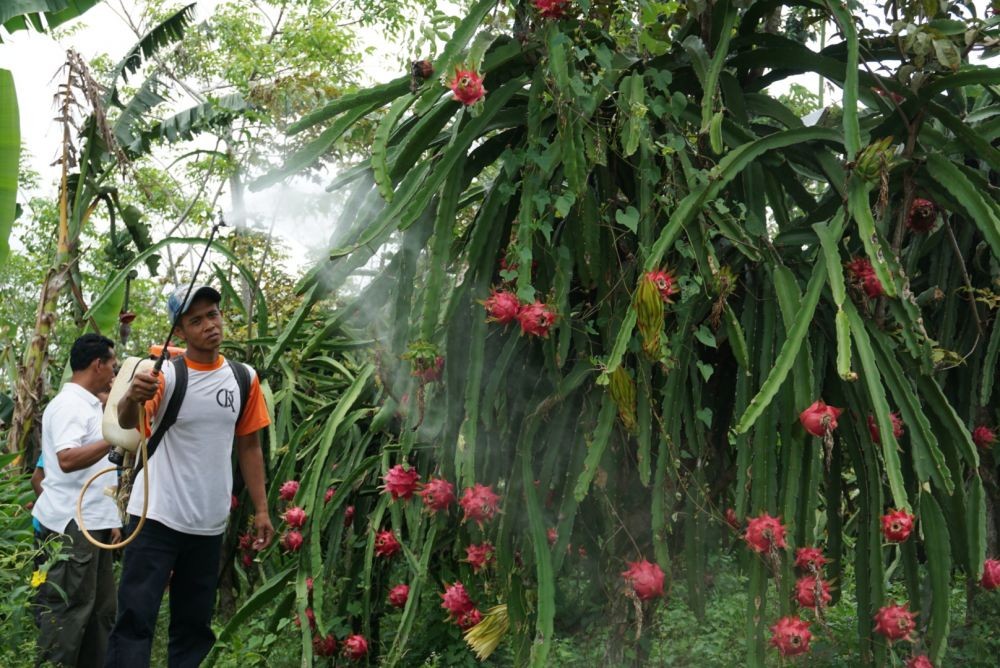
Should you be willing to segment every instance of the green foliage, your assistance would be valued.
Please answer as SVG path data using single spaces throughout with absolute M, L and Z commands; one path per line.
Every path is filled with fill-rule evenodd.
M 312 428 L 298 428 L 280 471 L 308 473 L 307 508 L 319 512 L 320 471 L 336 461 L 337 495 L 308 528 L 309 558 L 299 559 L 300 573 L 337 579 L 324 599 L 338 607 L 353 588 L 363 592 L 359 606 L 345 608 L 356 625 L 382 640 L 395 624 L 378 606 L 388 582 L 372 549 L 374 530 L 392 525 L 404 544 L 410 581 L 449 576 L 463 546 L 487 537 L 497 545 L 498 575 L 484 587 L 509 609 L 513 663 L 544 665 L 565 648 L 554 640 L 575 612 L 556 586 L 571 567 L 564 549 L 582 542 L 602 555 L 590 585 L 624 610 L 620 576 L 624 562 L 652 556 L 666 569 L 677 563 L 694 617 L 704 623 L 706 559 L 718 542 L 706 528 L 731 504 L 744 516 L 782 515 L 792 548 L 819 543 L 837 560 L 830 573 L 857 572 L 856 591 L 843 590 L 859 662 L 881 663 L 890 649 L 870 632 L 873 612 L 899 593 L 881 545 L 878 518 L 889 507 L 913 508 L 923 519 L 922 560 L 906 567 L 929 578 L 929 590 L 905 592 L 930 626 L 924 640 L 936 655 L 944 652 L 950 612 L 941 600 L 953 575 L 979 563 L 982 541 L 942 535 L 981 524 L 983 499 L 960 491 L 953 481 L 980 479 L 968 429 L 993 412 L 968 400 L 993 368 L 948 365 L 951 350 L 980 359 L 979 331 L 992 314 L 978 309 L 971 323 L 958 295 L 966 278 L 980 291 L 993 282 L 994 265 L 982 262 L 956 270 L 967 250 L 993 240 L 992 199 L 947 197 L 992 179 L 992 156 L 962 117 L 993 101 L 986 75 L 948 83 L 949 58 L 922 58 L 899 41 L 908 59 L 895 78 L 873 76 L 872 61 L 899 57 L 840 5 L 794 14 L 799 26 L 789 40 L 775 34 L 763 8 L 726 2 L 680 9 L 646 3 L 639 17 L 602 1 L 582 7 L 582 21 L 543 21 L 524 4 L 505 26 L 483 24 L 494 3 L 484 0 L 470 10 L 434 64 L 481 60 L 487 95 L 471 109 L 455 103 L 433 79 L 395 82 L 332 101 L 292 127 L 336 134 L 385 106 L 370 164 L 373 179 L 353 181 L 344 242 L 298 286 L 305 300 L 269 352 L 264 365 L 275 368 L 309 338 L 301 363 L 319 365 L 326 337 L 337 331 L 376 339 L 377 385 L 357 393 L 365 357 L 353 358 L 354 383 Z M 407 506 L 370 496 L 381 472 L 402 461 L 462 483 L 489 482 L 504 498 L 502 519 L 483 530 L 443 525 Z M 731 628 L 743 627 L 749 665 L 771 663 L 767 627 L 787 613 L 794 574 L 787 560 L 749 562 L 748 598 Z M 537 298 L 559 314 L 545 340 L 481 321 L 491 289 L 511 290 L 526 304 Z M 843 88 L 842 117 L 805 129 L 799 116 L 817 108 L 818 98 L 798 88 L 783 102 L 760 91 L 803 69 L 818 72 Z M 386 268 L 310 338 L 309 310 L 373 257 Z M 649 329 L 640 283 L 656 270 L 669 270 L 680 288 L 668 304 L 660 345 L 645 345 Z M 959 252 L 931 255 L 928 239 L 907 227 L 913 195 L 932 197 L 946 211 L 930 239 L 954 233 Z M 603 399 L 609 376 L 622 366 L 636 379 L 647 427 L 634 435 L 614 420 L 635 410 Z M 818 397 L 846 409 L 839 428 L 826 442 L 803 433 L 797 415 Z M 435 347 L 445 358 L 444 376 L 427 383 L 406 356 L 418 340 Z M 338 522 L 348 495 L 371 524 L 353 551 Z M 844 40 L 816 54 L 804 44 L 809 28 L 836 24 Z M 644 662 L 656 655 L 655 641 L 613 642 L 618 660 Z M 884 298 L 864 292 L 854 257 L 869 262 Z M 820 640 L 813 654 L 837 664 L 846 646 Z M 380 641 L 383 660 L 396 664 L 410 645 Z M 888 413 L 903 408 L 908 432 L 895 438 Z M 946 297 L 931 309 L 911 297 L 938 288 Z M 972 91 L 961 109 L 943 93 L 958 84 Z M 302 169 L 316 157 L 294 156 L 273 178 Z M 865 421 L 870 413 L 883 439 L 873 448 Z M 398 628 L 413 625 L 415 605 L 408 608 Z M 349 415 L 357 416 L 360 432 L 343 431 Z M 458 228 L 439 223 L 459 216 L 470 221 Z
M 278 486 L 293 478 L 302 484 L 294 501 L 308 513 L 302 549 L 289 553 L 277 544 L 245 566 L 238 545 L 250 515 L 244 498 L 227 535 L 229 577 L 223 594 L 243 603 L 221 626 L 214 664 L 294 657 L 314 666 L 309 625 L 289 626 L 288 617 L 314 611 L 318 634 L 364 633 L 373 662 L 394 665 L 460 665 L 473 662 L 441 608 L 441 590 L 460 579 L 480 609 L 505 604 L 510 628 L 494 659 L 498 665 L 734 665 L 779 665 L 767 631 L 780 615 L 799 614 L 813 622 L 816 665 L 887 665 L 907 657 L 872 632 L 874 611 L 895 599 L 920 612 L 915 641 L 942 662 L 968 661 L 989 642 L 960 625 L 962 583 L 977 579 L 1000 494 L 969 432 L 1000 417 L 984 397 L 994 381 L 997 257 L 997 151 L 992 146 L 996 74 L 961 61 L 967 35 L 914 5 L 903 12 L 929 40 L 899 30 L 869 31 L 840 3 L 794 9 L 789 35 L 779 35 L 781 3 L 580 3 L 573 18 L 545 21 L 528 2 L 478 1 L 448 29 L 448 41 L 431 56 L 434 76 L 407 74 L 360 91 L 344 62 L 299 64 L 293 51 L 331 55 L 295 30 L 269 32 L 258 15 L 223 5 L 213 30 L 198 30 L 199 48 L 170 56 L 180 72 L 226 79 L 259 113 L 241 119 L 272 142 L 274 128 L 288 127 L 287 159 L 251 163 L 269 171 L 258 187 L 361 152 L 370 137 L 372 151 L 328 187 L 345 191 L 336 247 L 291 290 L 279 279 L 281 329 L 250 318 L 246 299 L 233 313 L 256 338 L 241 351 L 262 370 L 275 421 L 268 431 L 270 501 L 279 512 Z M 417 499 L 393 502 L 380 487 L 387 470 L 401 463 L 464 488 L 487 483 L 503 499 L 496 519 L 464 522 L 455 508 L 430 514 Z M 794 548 L 822 546 L 837 603 L 818 614 L 794 607 Z M 718 530 L 729 507 L 739 523 L 765 512 L 783 519 L 789 547 L 759 556 Z M 844 92 L 813 127 L 800 118 L 821 103 L 804 89 L 776 99 L 767 87 L 800 72 L 818 73 Z M 668 578 L 666 601 L 638 602 L 620 576 L 628 561 L 654 560 Z M 497 290 L 555 314 L 555 321 L 487 322 L 483 304 Z M 486 98 L 466 108 L 444 89 L 458 64 L 474 65 L 485 78 Z M 798 414 L 818 398 L 843 409 L 836 431 L 817 439 L 804 432 Z M 892 507 L 913 509 L 919 527 L 902 547 L 884 545 L 878 518 Z M 231 177 L 239 159 L 217 150 L 188 168 Z M 914 197 L 933 199 L 940 209 L 928 231 L 909 224 Z M 495 564 L 473 573 L 464 548 L 489 540 L 495 547 Z M 376 531 L 393 530 L 403 547 L 391 560 L 376 553 Z M 387 604 L 386 592 L 399 582 L 411 585 L 411 598 L 401 612 Z M 332 25 L 318 25 L 332 50 L 354 48 Z M 291 7 L 286 27 L 317 18 L 308 3 Z M 240 258 L 258 260 L 259 238 L 237 239 Z M 813 27 L 839 40 L 816 51 L 806 43 Z M 970 39 L 978 45 L 996 37 L 996 22 L 984 22 Z M 217 268 L 228 299 L 239 297 L 234 274 Z M 321 86 L 325 72 L 342 77 L 340 90 Z M 904 432 L 894 436 L 890 412 L 904 416 Z
M 15 457 L 11 455 L 0 456 L 0 468 L 4 469 L 0 477 L 0 593 L 0 630 L 5 640 L 0 645 L 0 662 L 7 666 L 21 666 L 30 663 L 24 658 L 32 656 L 35 637 L 35 628 L 30 603 L 34 589 L 32 585 L 32 574 L 36 569 L 35 560 L 38 553 L 35 547 L 30 512 L 25 506 L 35 498 L 29 482 L 29 476 L 12 473 L 10 466 Z

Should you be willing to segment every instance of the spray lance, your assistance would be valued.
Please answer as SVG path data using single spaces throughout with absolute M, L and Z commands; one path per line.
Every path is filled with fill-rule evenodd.
M 78 497 L 76 515 L 77 524 L 85 538 L 92 544 L 101 549 L 118 549 L 130 543 L 139 533 L 145 523 L 148 506 L 149 493 L 147 440 L 144 428 L 145 418 L 143 405 L 139 406 L 139 425 L 137 429 L 124 429 L 118 423 L 118 404 L 124 397 L 136 373 L 151 373 L 155 376 L 159 375 L 163 365 L 170 355 L 170 341 L 183 313 L 179 311 L 173 320 L 159 355 L 154 357 L 129 357 L 122 363 L 113 383 L 103 414 L 102 429 L 104 439 L 113 446 L 108 458 L 114 465 L 98 472 L 84 484 Z M 144 486 L 143 506 L 137 525 L 130 536 L 122 542 L 114 544 L 103 543 L 95 539 L 84 526 L 82 512 L 84 495 L 94 481 L 103 474 L 120 471 L 137 454 L 141 457 Z M 220 211 L 217 223 L 213 225 L 205 248 L 193 273 L 182 302 L 185 306 L 197 281 L 198 275 L 219 229 L 226 225 Z

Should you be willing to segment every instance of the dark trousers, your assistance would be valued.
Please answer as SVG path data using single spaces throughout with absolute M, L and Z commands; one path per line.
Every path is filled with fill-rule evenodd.
M 84 538 L 75 521 L 70 521 L 61 535 L 43 528 L 36 535 L 40 541 L 61 542 L 60 559 L 49 568 L 45 583 L 40 586 L 35 599 L 36 609 L 36 622 L 39 627 L 37 663 L 86 668 L 101 665 L 105 656 L 107 637 L 115 617 L 115 586 L 112 567 L 112 554 L 93 546 Z M 91 531 L 95 539 L 105 543 L 110 542 L 110 529 Z
M 170 621 L 169 628 L 168 663 L 169 668 L 196 668 L 209 652 L 216 638 L 210 626 L 214 607 L 223 535 L 203 536 L 181 533 L 152 520 L 147 520 L 139 535 L 125 550 L 118 600 L 118 616 L 109 640 L 105 668 L 138 668 L 150 665 L 150 656 L 158 613 L 163 594 L 169 582 Z M 133 516 L 129 526 L 130 533 L 134 528 L 138 518 Z

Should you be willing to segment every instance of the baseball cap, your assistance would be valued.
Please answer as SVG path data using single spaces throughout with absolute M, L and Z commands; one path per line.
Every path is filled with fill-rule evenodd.
M 211 300 L 216 303 L 221 302 L 221 295 L 218 291 L 211 287 L 206 285 L 197 285 L 191 288 L 190 294 L 185 302 L 184 299 L 188 292 L 188 286 L 179 286 L 169 297 L 167 303 L 168 313 L 171 323 L 176 322 L 179 316 L 186 312 L 195 301 L 199 299 L 206 298 Z

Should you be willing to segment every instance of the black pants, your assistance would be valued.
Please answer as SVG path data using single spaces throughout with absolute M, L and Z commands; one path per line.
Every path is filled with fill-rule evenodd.
M 168 582 L 170 590 L 170 612 L 168 662 L 169 668 L 196 668 L 209 652 L 216 638 L 210 627 L 215 602 L 222 536 L 201 536 L 182 533 L 171 529 L 156 521 L 147 520 L 136 540 L 126 547 L 118 596 L 118 616 L 109 639 L 105 668 L 138 668 L 150 665 L 150 655 L 160 603 Z M 133 516 L 129 526 L 130 533 L 134 528 L 138 518 Z
M 45 584 L 41 585 L 35 597 L 36 623 L 39 627 L 37 663 L 41 664 L 84 668 L 100 666 L 104 661 L 107 638 L 115 618 L 115 586 L 112 565 L 112 553 L 95 547 L 84 538 L 75 521 L 71 520 L 61 535 L 43 528 L 36 535 L 40 542 L 48 539 L 61 542 L 61 560 L 57 561 L 49 568 Z M 90 532 L 100 542 L 110 542 L 111 529 Z

